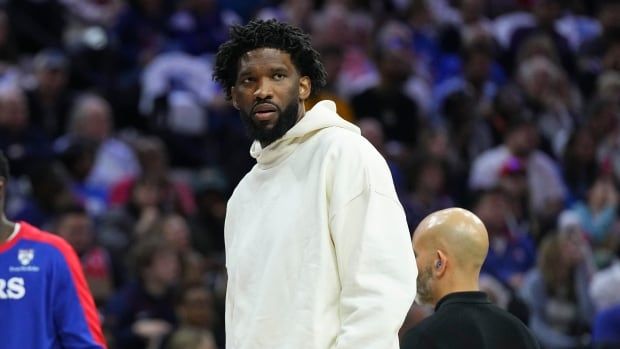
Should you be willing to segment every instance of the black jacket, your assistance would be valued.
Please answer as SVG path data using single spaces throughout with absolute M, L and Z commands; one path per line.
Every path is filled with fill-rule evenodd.
M 437 303 L 434 314 L 424 320 L 405 334 L 401 343 L 401 349 L 442 348 L 472 348 L 481 349 L 485 348 L 518 349 L 540 348 L 538 343 L 532 334 L 524 324 L 514 316 L 491 303 L 484 292 L 459 292 L 447 295 Z

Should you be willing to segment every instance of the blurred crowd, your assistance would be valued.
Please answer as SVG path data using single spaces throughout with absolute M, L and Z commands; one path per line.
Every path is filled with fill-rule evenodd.
M 226 281 L 224 263 L 223 226 L 228 196 L 253 163 L 243 126 L 218 85 L 211 79 L 213 55 L 227 38 L 229 26 L 258 18 L 291 22 L 309 32 L 329 74 L 327 87 L 307 102 L 309 108 L 320 99 L 333 99 L 342 117 L 360 126 L 362 133 L 387 159 L 412 232 L 424 215 L 453 205 L 470 209 L 482 218 L 490 234 L 490 251 L 483 268 L 481 286 L 497 304 L 515 314 L 531 328 L 545 348 L 585 348 L 620 342 L 620 226 L 618 216 L 618 185 L 620 181 L 620 0 L 34 0 L 0 0 L 0 148 L 8 157 L 12 171 L 7 207 L 9 219 L 26 221 L 64 237 L 77 251 L 101 314 L 111 349 L 169 348 L 210 349 L 224 348 L 223 313 Z M 414 304 L 403 328 L 412 326 L 430 311 Z

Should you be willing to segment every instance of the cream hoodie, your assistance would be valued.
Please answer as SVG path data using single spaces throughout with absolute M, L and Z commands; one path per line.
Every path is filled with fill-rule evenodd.
M 399 347 L 397 333 L 415 297 L 417 271 L 403 209 L 397 198 L 388 166 L 373 146 L 360 135 L 360 129 L 337 116 L 334 102 L 324 101 L 319 103 L 280 139 L 263 149 L 257 141 L 252 145 L 251 154 L 258 162 L 238 185 L 229 201 L 225 227 L 226 257 L 228 280 L 226 307 L 227 349 L 395 349 Z

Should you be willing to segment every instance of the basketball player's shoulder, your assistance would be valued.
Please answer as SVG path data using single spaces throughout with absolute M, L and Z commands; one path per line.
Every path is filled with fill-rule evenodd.
M 346 129 L 338 127 L 331 127 L 325 129 L 320 132 L 319 137 L 321 137 L 320 141 L 325 148 L 331 151 L 343 151 L 351 155 L 356 154 L 362 156 L 369 156 L 378 155 L 378 153 L 374 147 L 363 136 L 356 132 Z
M 53 246 L 57 248 L 61 248 L 63 249 L 70 245 L 66 242 L 63 238 L 59 236 L 43 230 L 24 222 L 20 222 L 21 227 L 24 238 L 29 240 L 38 242 Z

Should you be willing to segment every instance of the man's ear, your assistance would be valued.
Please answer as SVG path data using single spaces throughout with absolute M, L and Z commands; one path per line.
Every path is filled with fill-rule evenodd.
M 299 80 L 299 95 L 301 100 L 304 101 L 310 97 L 312 87 L 310 78 L 307 76 L 301 76 Z
M 434 271 L 434 273 L 438 278 L 442 277 L 445 273 L 448 265 L 448 261 L 447 257 L 443 251 L 437 249 L 436 254 L 436 258 L 433 271 Z
M 232 104 L 235 109 L 239 110 L 239 109 L 236 97 L 235 96 L 235 88 L 233 85 L 230 89 Z

